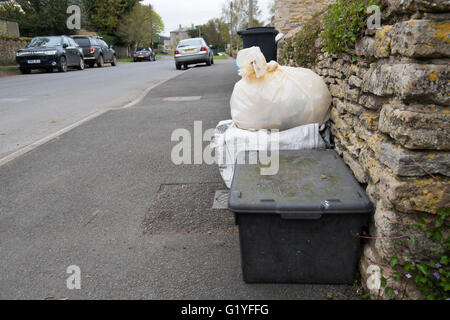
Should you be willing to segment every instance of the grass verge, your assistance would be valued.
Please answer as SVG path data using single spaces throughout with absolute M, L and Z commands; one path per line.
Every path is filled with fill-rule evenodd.
M 18 70 L 20 69 L 16 66 L 0 66 L 0 70 Z
M 228 56 L 224 55 L 222 56 L 214 56 L 214 59 L 217 60 L 224 60 L 228 59 Z
M 133 62 L 133 59 L 131 58 L 121 58 L 123 59 L 118 59 L 118 62 Z

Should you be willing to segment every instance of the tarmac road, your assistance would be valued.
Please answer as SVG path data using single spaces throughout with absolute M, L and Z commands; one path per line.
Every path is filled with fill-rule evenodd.
M 171 151 L 175 144 L 170 138 L 174 130 L 184 128 L 193 133 L 194 121 L 202 121 L 204 130 L 215 127 L 219 120 L 230 119 L 229 100 L 234 85 L 239 79 L 234 66 L 229 62 L 217 63 L 211 67 L 196 67 L 154 89 L 141 103 L 133 107 L 110 111 L 0 167 L 0 299 L 325 299 L 329 291 L 337 299 L 350 299 L 351 286 L 310 285 L 245 284 L 242 279 L 238 231 L 234 225 L 232 216 L 227 210 L 211 211 L 214 190 L 225 188 L 216 165 L 174 165 L 171 160 Z M 69 290 L 66 285 L 67 269 L 71 264 L 81 268 L 81 289 Z M 191 101 L 166 101 L 168 97 L 189 97 L 200 96 L 200 100 L 184 98 Z
M 127 63 L 119 63 L 117 67 L 112 67 L 108 64 L 103 68 L 86 68 L 83 72 L 71 70 L 67 73 L 44 73 L 36 70 L 30 75 L 22 75 L 0 78 L 0 160 L 5 157 L 37 141 L 53 134 L 90 116 L 95 116 L 109 109 L 123 106 L 139 97 L 149 87 L 181 72 L 175 69 L 173 57 L 165 57 L 155 62 Z

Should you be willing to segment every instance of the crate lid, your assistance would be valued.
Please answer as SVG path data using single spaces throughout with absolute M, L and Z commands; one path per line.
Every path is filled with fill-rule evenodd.
M 229 201 L 229 210 L 238 213 L 274 213 L 279 214 L 286 219 L 318 219 L 324 214 L 340 214 L 357 213 L 366 214 L 372 212 L 372 205 L 365 193 L 352 174 L 348 167 L 334 150 L 301 150 L 297 151 L 279 151 L 279 169 L 277 175 L 261 175 L 261 169 L 267 167 L 260 164 L 249 164 L 248 160 L 259 155 L 257 151 L 249 151 L 239 154 L 232 183 Z M 247 164 L 240 164 L 245 157 Z

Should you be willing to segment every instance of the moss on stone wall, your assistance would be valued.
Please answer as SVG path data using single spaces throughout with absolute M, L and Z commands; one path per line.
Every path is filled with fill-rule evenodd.
M 338 54 L 346 51 L 355 46 L 356 41 L 361 38 L 364 34 L 368 17 L 367 8 L 373 5 L 377 5 L 383 8 L 381 0 L 338 0 L 336 3 L 329 5 L 327 9 L 319 11 L 300 28 L 293 43 L 287 43 L 283 50 L 282 57 L 282 62 L 286 63 L 290 58 L 294 58 L 298 66 L 309 67 L 317 61 L 317 57 L 320 52 L 317 45 L 317 41 L 321 41 L 322 47 L 331 54 Z

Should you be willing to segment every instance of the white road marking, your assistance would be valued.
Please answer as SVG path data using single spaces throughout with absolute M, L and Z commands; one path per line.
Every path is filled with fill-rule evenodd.
M 186 96 L 184 97 L 169 97 L 163 98 L 163 101 L 168 102 L 181 102 L 196 101 L 201 100 L 202 96 Z
M 28 99 L 22 98 L 0 98 L 0 104 L 5 103 L 18 103 L 26 101 Z

